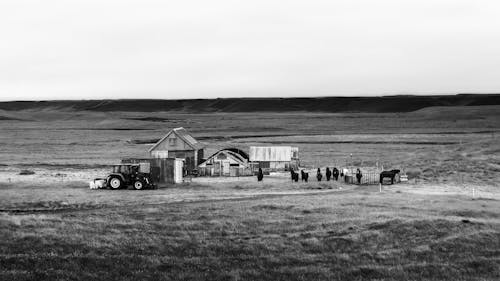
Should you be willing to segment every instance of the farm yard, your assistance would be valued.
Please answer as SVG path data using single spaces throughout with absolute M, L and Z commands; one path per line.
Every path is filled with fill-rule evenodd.
M 498 280 L 500 276 L 500 107 L 495 106 L 425 108 L 411 113 L 226 113 L 198 114 L 173 112 L 105 112 L 56 109 L 8 111 L 0 110 L 0 236 L 0 280 L 9 280 L 350 280 Z M 317 167 L 373 167 L 378 164 L 388 169 L 404 169 L 410 178 L 410 182 L 384 186 L 381 193 L 376 185 L 349 185 L 339 182 L 317 182 L 313 175 L 308 183 L 292 183 L 288 176 L 266 176 L 261 183 L 254 177 L 228 178 L 195 178 L 190 182 L 156 190 L 88 190 L 88 181 L 109 172 L 109 166 L 127 157 L 146 157 L 147 150 L 170 129 L 182 126 L 210 148 L 205 156 L 227 147 L 245 148 L 251 145 L 290 145 L 299 147 L 301 165 L 313 173 Z M 23 169 L 34 174 L 19 175 Z

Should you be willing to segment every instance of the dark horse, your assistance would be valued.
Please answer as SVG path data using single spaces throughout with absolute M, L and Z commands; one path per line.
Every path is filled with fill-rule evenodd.
M 263 172 L 261 168 L 259 168 L 257 176 L 258 181 L 262 181 L 264 174 L 263 176 Z
M 323 176 L 321 173 L 320 167 L 319 169 L 318 167 L 317 174 L 317 180 L 320 181 L 321 181 L 321 180 Z
M 360 169 L 358 168 L 356 172 L 356 177 L 358 184 L 361 184 L 362 173 Z
M 396 175 L 396 174 L 400 173 L 400 170 L 396 169 L 389 171 L 382 171 L 380 174 L 380 184 L 384 183 L 383 182 L 383 179 L 387 177 L 390 178 L 391 178 L 391 184 L 395 183 L 394 182 L 394 179 Z
M 308 172 L 304 172 L 304 170 L 301 170 L 301 177 L 302 181 L 303 181 L 307 182 L 308 180 L 308 176 L 309 176 Z
M 330 181 L 331 177 L 332 174 L 330 169 L 329 168 L 328 166 L 326 169 L 326 177 L 327 181 Z
M 290 169 L 292 183 L 293 181 L 298 182 L 299 175 L 292 169 Z
M 333 178 L 337 181 L 338 181 L 339 173 L 339 171 L 335 166 L 332 171 L 334 172 L 332 172 Z

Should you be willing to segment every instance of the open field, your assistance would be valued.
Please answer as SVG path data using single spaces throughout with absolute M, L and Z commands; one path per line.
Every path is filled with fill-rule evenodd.
M 420 187 L 412 186 L 389 186 L 380 194 L 377 187 L 361 187 L 330 185 L 332 189 L 310 190 L 299 184 L 282 183 L 278 188 L 275 182 L 261 186 L 254 182 L 213 187 L 195 184 L 176 188 L 142 192 L 130 191 L 116 192 L 104 190 L 93 191 L 74 186 L 39 189 L 4 187 L 3 192 L 12 200 L 2 200 L 2 206 L 26 210 L 35 207 L 46 211 L 5 212 L 0 215 L 1 231 L 0 280 L 135 280 L 139 279 L 162 280 L 403 280 L 497 280 L 500 276 L 500 199 L 497 192 L 494 198 L 475 198 L 449 190 L 440 194 L 421 194 L 411 191 Z M 38 199 L 33 196 L 34 192 L 45 193 Z M 308 188 L 318 187 L 318 183 L 311 183 Z
M 410 113 L 227 113 L 197 114 L 162 112 L 98 112 L 49 109 L 40 110 L 0 111 L 0 240 L 0 280 L 370 280 L 499 280 L 500 274 L 500 106 L 426 108 Z M 302 165 L 311 170 L 329 165 L 372 167 L 377 163 L 387 168 L 404 168 L 411 177 L 410 183 L 387 186 L 380 192 L 377 186 L 355 186 L 329 182 L 291 183 L 286 176 L 267 177 L 259 184 L 254 178 L 226 179 L 196 179 L 192 182 L 173 187 L 138 192 L 132 190 L 112 191 L 87 189 L 88 180 L 107 173 L 107 166 L 127 157 L 145 157 L 150 144 L 172 128 L 182 126 L 210 147 L 208 154 L 226 146 L 245 148 L 254 144 L 279 144 L 299 146 Z M 22 169 L 34 171 L 33 175 L 18 175 Z M 477 194 L 472 198 L 472 186 Z

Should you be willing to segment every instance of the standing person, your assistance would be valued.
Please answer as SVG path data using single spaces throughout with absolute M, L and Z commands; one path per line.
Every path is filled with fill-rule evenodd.
M 356 176 L 358 184 L 361 184 L 361 180 L 362 176 L 361 170 L 358 168 L 356 172 Z
M 257 176 L 258 181 L 262 181 L 263 179 L 263 172 L 261 168 L 259 168 Z
M 319 167 L 317 170 L 317 180 L 320 181 L 321 181 L 322 177 L 321 171 Z
M 331 170 L 330 170 L 328 166 L 326 169 L 326 177 L 327 181 L 330 181 L 332 174 Z

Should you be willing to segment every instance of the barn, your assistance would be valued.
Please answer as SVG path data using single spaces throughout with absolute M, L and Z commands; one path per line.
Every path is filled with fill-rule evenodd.
M 299 160 L 298 147 L 284 146 L 250 146 L 249 154 L 249 158 L 250 162 L 258 163 L 258 167 L 263 169 L 265 171 L 287 171 L 291 168 L 298 169 L 299 164 Z
M 171 130 L 153 146 L 149 150 L 150 156 L 153 158 L 167 159 L 165 158 L 179 158 L 184 159 L 184 168 L 187 173 L 191 173 L 203 159 L 204 145 L 199 142 L 188 133 L 182 126 Z
M 209 157 L 202 163 L 198 167 L 198 174 L 201 176 L 247 176 L 252 175 L 252 170 L 250 165 L 249 160 L 248 154 L 241 150 L 236 148 L 226 148 L 218 151 Z

